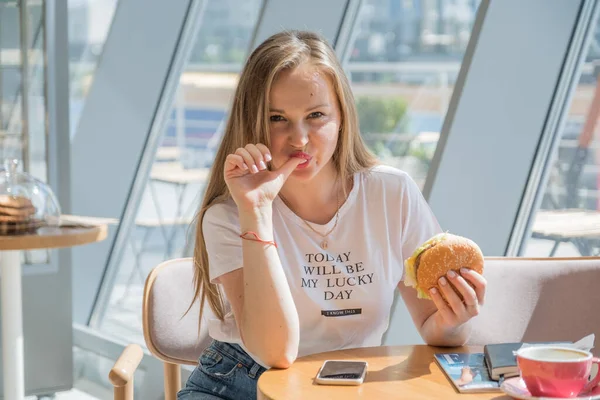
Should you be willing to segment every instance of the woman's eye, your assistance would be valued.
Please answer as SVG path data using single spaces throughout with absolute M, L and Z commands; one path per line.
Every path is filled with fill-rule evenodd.
M 309 118 L 319 118 L 323 116 L 324 114 L 320 112 L 314 112 L 309 115 Z
M 272 115 L 274 116 L 270 116 L 270 120 L 271 122 L 275 122 L 284 121 L 284 118 L 282 116 L 278 115 Z

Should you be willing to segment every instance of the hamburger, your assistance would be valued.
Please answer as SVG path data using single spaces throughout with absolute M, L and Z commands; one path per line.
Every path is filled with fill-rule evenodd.
M 430 288 L 435 287 L 439 290 L 438 279 L 446 275 L 448 271 L 453 270 L 460 275 L 459 269 L 463 267 L 470 269 L 482 274 L 484 262 L 483 254 L 476 243 L 467 238 L 447 233 L 441 233 L 431 238 L 421 245 L 405 262 L 405 277 L 404 282 L 406 286 L 414 287 L 417 291 L 418 298 L 425 299 L 431 299 L 428 292 Z

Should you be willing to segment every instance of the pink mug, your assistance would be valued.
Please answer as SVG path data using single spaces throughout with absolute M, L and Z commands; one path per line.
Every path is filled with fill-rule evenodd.
M 573 398 L 589 391 L 600 383 L 600 372 L 596 373 L 594 378 L 589 380 L 593 364 L 600 366 L 600 358 L 594 358 L 590 352 L 561 346 L 544 345 L 522 348 L 517 353 L 517 362 L 523 381 L 532 395 L 537 397 L 542 396 L 566 398 Z

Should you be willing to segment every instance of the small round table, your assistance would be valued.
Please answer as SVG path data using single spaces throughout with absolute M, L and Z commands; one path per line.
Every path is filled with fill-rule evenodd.
M 21 400 L 25 399 L 24 388 L 24 346 L 22 313 L 21 251 L 26 250 L 31 250 L 69 247 L 97 242 L 105 239 L 107 235 L 107 224 L 100 224 L 91 226 L 61 227 L 47 227 L 39 228 L 35 233 L 19 235 L 0 236 L 0 293 L 2 320 L 3 379 L 4 391 L 4 399 Z
M 425 399 L 452 399 L 463 400 L 467 399 L 489 400 L 511 399 L 501 393 L 458 394 L 434 360 L 434 353 L 447 352 L 482 352 L 482 347 L 439 348 L 422 345 L 408 346 L 372 347 L 321 353 L 300 358 L 287 370 L 272 369 L 263 373 L 258 382 L 258 400 L 331 399 L 408 399 L 412 400 Z M 368 370 L 364 383 L 359 386 L 325 386 L 314 383 L 314 379 L 323 361 L 328 360 L 364 360 L 368 362 Z

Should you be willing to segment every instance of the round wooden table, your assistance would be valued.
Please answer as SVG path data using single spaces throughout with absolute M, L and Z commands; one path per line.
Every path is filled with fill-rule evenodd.
M 61 248 L 87 244 L 104 240 L 107 235 L 107 224 L 97 225 L 79 225 L 56 227 L 47 227 L 39 228 L 35 233 L 18 235 L 0 235 L 0 293 L 2 320 L 3 379 L 4 389 L 4 399 L 21 400 L 25 399 L 24 388 L 24 348 L 22 312 L 21 251 L 26 250 Z
M 458 394 L 434 360 L 433 354 L 443 352 L 482 352 L 482 347 L 439 348 L 422 345 L 409 346 L 375 347 L 345 350 L 316 354 L 300 358 L 287 370 L 268 370 L 258 379 L 258 400 L 331 399 L 408 399 L 412 400 L 427 399 L 451 399 L 464 400 L 473 399 L 490 400 L 511 399 L 501 392 L 490 393 Z M 341 360 L 352 359 L 368 361 L 368 370 L 364 383 L 359 386 L 325 386 L 314 383 L 314 379 L 323 362 L 328 359 Z

